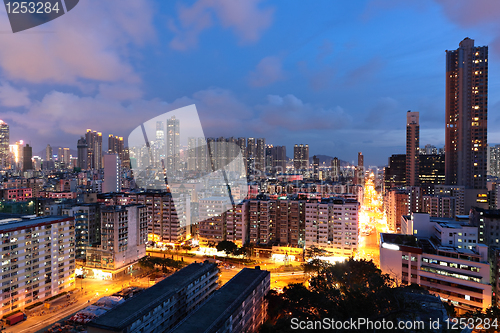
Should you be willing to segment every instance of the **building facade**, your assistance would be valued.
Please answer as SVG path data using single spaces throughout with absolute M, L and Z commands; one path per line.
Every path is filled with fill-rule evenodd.
M 487 167 L 487 121 L 488 107 L 487 103 L 488 93 L 488 46 L 474 47 L 474 40 L 466 37 L 459 45 L 458 50 L 446 51 L 446 121 L 445 136 L 446 184 L 451 185 L 458 185 L 473 189 L 486 189 Z
M 419 186 L 419 113 L 415 112 L 407 111 L 407 124 L 406 128 L 407 132 L 406 139 L 406 186 Z
M 74 217 L 51 216 L 31 219 L 15 219 L 3 220 L 0 224 L 0 235 L 2 243 L 2 275 L 1 279 L 2 287 L 0 314 L 4 315 L 16 310 L 20 310 L 29 305 L 70 290 L 75 287 L 75 234 Z

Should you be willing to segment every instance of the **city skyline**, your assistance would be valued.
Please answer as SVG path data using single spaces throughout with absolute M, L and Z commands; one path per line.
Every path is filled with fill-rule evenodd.
M 500 52 L 495 19 L 500 10 L 500 5 L 490 0 L 478 4 L 425 1 L 414 5 L 397 5 L 381 1 L 359 4 L 334 4 L 319 1 L 305 13 L 296 5 L 257 1 L 248 3 L 242 12 L 224 3 L 216 5 L 203 1 L 176 6 L 172 3 L 143 2 L 138 16 L 138 5 L 126 0 L 118 11 L 110 5 L 99 2 L 79 5 L 79 16 L 70 14 L 43 26 L 56 32 L 46 38 L 53 49 L 64 48 L 65 52 L 54 53 L 40 48 L 44 45 L 32 35 L 3 36 L 7 49 L 0 54 L 0 65 L 3 75 L 0 91 L 0 117 L 11 125 L 11 142 L 23 140 L 39 151 L 47 145 L 76 147 L 76 140 L 86 128 L 95 128 L 103 132 L 126 137 L 133 128 L 145 120 L 169 110 L 196 103 L 206 137 L 264 137 L 273 144 L 291 147 L 298 142 L 309 143 L 312 155 L 322 154 L 339 157 L 350 162 L 356 160 L 356 151 L 364 151 L 366 165 L 384 165 L 391 154 L 405 152 L 405 114 L 407 110 L 420 112 L 420 142 L 444 147 L 445 99 L 445 50 L 455 49 L 466 36 L 476 40 L 476 45 L 490 47 L 489 83 L 490 87 L 490 124 L 489 143 L 500 143 L 500 132 L 495 131 L 499 122 L 500 100 L 495 93 L 500 81 Z M 65 71 L 41 69 L 27 72 L 12 57 L 28 44 L 40 54 L 39 63 L 53 69 L 53 60 L 62 63 Z M 64 30 L 69 20 L 79 31 L 85 31 L 84 42 L 87 61 L 74 63 L 69 60 L 77 52 L 83 53 L 82 45 L 70 50 L 62 41 L 75 37 L 73 32 Z M 110 30 L 100 29 L 100 16 L 91 21 L 83 19 L 96 10 L 117 24 Z M 304 22 L 298 31 L 293 22 L 302 18 Z M 124 24 L 124 17 L 136 23 L 131 27 Z M 9 23 L 5 17 L 0 25 Z M 260 22 L 254 25 L 243 22 Z

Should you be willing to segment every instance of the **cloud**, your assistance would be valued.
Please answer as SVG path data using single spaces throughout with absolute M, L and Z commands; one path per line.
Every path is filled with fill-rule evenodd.
M 154 39 L 155 33 L 152 23 L 152 9 L 149 1 L 121 0 L 117 2 L 111 1 L 88 0 L 80 2 L 75 9 L 55 20 L 27 32 L 2 35 L 2 46 L 0 50 L 0 66 L 7 79 L 18 79 L 33 83 L 57 83 L 78 85 L 78 81 L 83 80 L 137 82 L 141 80 L 131 65 L 128 48 L 132 44 L 141 45 Z M 10 27 L 4 9 L 0 7 L 0 30 L 9 31 Z
M 239 39 L 240 44 L 246 44 L 253 43 L 259 40 L 263 32 L 271 25 L 274 11 L 274 9 L 270 7 L 261 8 L 260 4 L 261 0 L 231 1 L 233 0 L 199 0 L 190 7 L 180 5 L 178 9 L 178 17 L 177 21 L 171 18 L 168 22 L 168 28 L 174 33 L 174 37 L 169 45 L 174 49 L 183 51 L 194 48 L 197 46 L 199 36 L 201 32 L 212 27 L 216 21 L 223 27 L 227 29 L 231 29 Z
M 99 84 L 99 93 L 103 98 L 108 99 L 120 101 L 129 100 L 133 100 L 140 99 L 143 94 L 142 90 L 138 87 L 134 85 L 124 84 Z
M 261 124 L 261 128 L 266 131 L 271 130 L 282 129 L 290 131 L 332 130 L 342 128 L 350 125 L 352 118 L 342 107 L 338 106 L 326 109 L 309 103 L 305 103 L 294 95 L 290 94 L 285 96 L 272 95 L 268 95 L 268 99 L 267 104 L 255 106 L 260 112 L 258 124 Z
M 3 106 L 8 107 L 16 107 L 29 106 L 30 104 L 29 94 L 27 90 L 23 89 L 19 90 L 13 87 L 7 82 L 3 81 L 0 86 L 0 102 Z
M 282 68 L 282 63 L 280 58 L 275 56 L 269 56 L 262 59 L 257 65 L 254 71 L 251 72 L 249 76 L 249 84 L 253 87 L 261 87 L 269 85 L 273 83 L 284 79 L 285 74 Z
M 500 1 L 494 0 L 470 1 L 438 0 L 433 0 L 442 7 L 444 13 L 450 21 L 459 26 L 468 29 L 473 28 L 477 28 L 487 36 L 493 35 L 493 41 L 489 44 L 497 57 L 500 57 L 500 22 L 498 18 L 500 15 Z M 468 37 L 475 39 L 473 35 Z
M 186 96 L 172 101 L 138 99 L 130 101 L 124 99 L 118 100 L 116 95 L 128 91 L 112 87 L 102 85 L 95 96 L 81 96 L 71 93 L 56 91 L 51 91 L 39 100 L 34 100 L 25 108 L 2 112 L 2 119 L 6 120 L 12 128 L 16 138 L 23 134 L 19 139 L 42 143 L 39 149 L 49 142 L 67 146 L 74 146 L 77 140 L 88 128 L 102 132 L 104 135 L 111 134 L 127 137 L 131 130 L 148 120 L 166 112 L 195 103 L 206 136 L 244 136 L 261 135 L 271 140 L 288 135 L 292 132 L 296 135 L 305 135 L 311 131 L 317 134 L 350 126 L 353 119 L 340 107 L 326 108 L 305 102 L 293 95 L 269 95 L 266 102 L 258 105 L 250 105 L 243 102 L 229 90 L 215 87 L 199 91 L 190 96 Z
M 379 124 L 384 123 L 388 125 L 387 128 L 388 128 L 394 124 L 386 121 L 388 116 L 392 118 L 396 112 L 401 112 L 402 115 L 404 111 L 399 109 L 399 103 L 394 99 L 390 97 L 384 97 L 378 99 L 374 106 L 370 108 L 364 122 L 370 127 L 373 127 L 374 124 Z M 403 121 L 401 124 L 405 124 Z

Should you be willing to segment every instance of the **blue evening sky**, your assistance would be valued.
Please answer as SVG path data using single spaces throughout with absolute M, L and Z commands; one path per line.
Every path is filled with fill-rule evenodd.
M 265 137 L 267 143 L 287 146 L 287 155 L 292 157 L 294 143 L 310 144 L 310 154 L 325 154 L 354 162 L 358 151 L 364 152 L 366 165 L 384 165 L 391 154 L 404 153 L 406 110 L 420 111 L 420 143 L 442 147 L 444 143 L 445 50 L 456 49 L 463 38 L 471 37 L 478 46 L 489 45 L 489 143 L 500 143 L 500 1 L 423 0 L 408 2 L 385 0 L 363 1 L 312 1 L 204 0 L 192 1 L 83 0 L 71 11 L 50 23 L 12 35 L 4 7 L 0 11 L 0 118 L 10 124 L 12 142 L 21 139 L 31 143 L 36 153 L 48 145 L 74 147 L 87 128 L 126 137 L 138 125 L 169 110 L 192 104 L 196 105 L 206 136 Z

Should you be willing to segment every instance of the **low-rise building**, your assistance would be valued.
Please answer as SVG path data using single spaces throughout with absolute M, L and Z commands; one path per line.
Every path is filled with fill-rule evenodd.
M 440 296 L 443 300 L 448 301 L 463 311 L 473 310 L 484 310 L 492 304 L 492 287 L 490 283 L 490 265 L 488 261 L 488 246 L 472 242 L 477 238 L 477 228 L 449 221 L 430 221 L 428 214 L 414 214 L 407 228 L 413 230 L 407 234 L 380 234 L 380 265 L 382 272 L 390 275 L 403 284 L 415 283 Z
M 189 333 L 193 332 L 200 333 L 222 333 L 257 332 L 260 327 L 267 318 L 267 302 L 265 298 L 270 289 L 270 273 L 257 266 L 255 269 L 245 268 L 241 271 L 221 288 L 214 293 L 206 302 L 184 319 L 175 327 L 168 332 L 175 333 Z
M 139 333 L 162 332 L 167 331 L 206 300 L 217 288 L 218 270 L 217 265 L 207 261 L 203 263 L 193 263 L 147 289 L 138 295 L 129 299 L 88 324 L 87 332 L 92 333 Z

